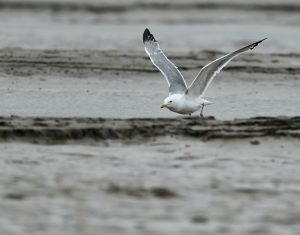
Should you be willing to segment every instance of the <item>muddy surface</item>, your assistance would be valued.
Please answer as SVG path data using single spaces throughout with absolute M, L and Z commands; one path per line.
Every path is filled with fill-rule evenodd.
M 194 138 L 190 139 L 179 137 L 164 137 L 137 144 L 122 144 L 117 142 L 85 144 L 51 145 L 34 145 L 22 143 L 1 143 L 1 182 L 0 193 L 1 225 L 0 230 L 1 234 L 93 234 L 101 232 L 107 234 L 222 234 L 226 233 L 231 234 L 297 234 L 300 228 L 299 221 L 299 199 L 300 194 L 299 183 L 299 153 L 300 149 L 299 138 L 279 137 L 263 137 L 257 138 L 202 141 Z
M 53 235 L 110 234 L 115 235 L 219 234 L 244 235 L 294 235 L 300 232 L 300 175 L 299 170 L 300 140 L 300 55 L 299 0 L 255 0 L 250 2 L 234 0 L 195 1 L 99 0 L 5 0 L 0 2 L 0 162 L 0 235 L 38 234 Z M 224 54 L 266 37 L 266 41 L 252 51 L 236 58 L 215 78 L 205 96 L 214 103 L 204 109 L 205 119 L 200 119 L 197 112 L 190 118 L 159 109 L 159 105 L 167 95 L 167 86 L 163 77 L 153 66 L 143 50 L 142 33 L 146 27 L 150 28 L 168 57 L 178 66 L 189 84 L 204 65 Z
M 222 139 L 236 139 L 267 136 L 272 137 L 289 137 L 300 138 L 300 117 L 260 117 L 248 119 L 238 119 L 230 121 L 222 121 L 216 120 L 212 117 L 200 118 L 146 119 L 123 119 L 67 118 L 23 118 L 14 116 L 6 118 L 4 117 L 0 118 L 0 141 L 10 141 L 15 140 L 35 143 L 58 144 L 72 142 L 87 143 L 90 141 L 94 142 L 101 141 L 99 142 L 114 140 L 131 143 L 143 142 L 156 137 L 171 136 L 193 138 L 201 140 Z
M 1 90 L 0 95 L 0 114 L 5 115 L 68 117 L 102 117 L 106 118 L 175 117 L 179 115 L 166 110 L 160 110 L 159 106 L 168 93 L 165 79 L 154 67 L 146 56 L 144 52 L 134 51 L 125 52 L 111 51 L 76 50 L 40 50 L 18 49 L 2 49 L 0 53 Z M 295 116 L 299 115 L 300 105 L 299 55 L 295 53 L 291 54 L 270 54 L 253 53 L 243 55 L 236 59 L 218 75 L 209 88 L 206 94 L 206 98 L 215 103 L 205 109 L 206 116 L 212 115 L 219 119 L 247 118 L 255 116 Z M 168 53 L 170 58 L 177 64 L 189 84 L 204 65 L 225 54 L 219 52 L 200 51 L 191 53 Z
M 299 200 L 300 192 L 299 183 L 300 117 L 264 117 L 226 121 L 215 120 L 212 116 L 202 120 L 198 118 L 146 119 L 63 118 L 28 118 L 13 116 L 0 118 L 0 162 L 2 166 L 0 188 L 1 234 L 93 234 L 101 232 L 107 234 L 225 234 L 282 234 L 297 234 L 300 228 Z
M 150 63 L 149 58 L 144 51 L 138 51 L 122 52 L 116 51 L 68 50 L 37 50 L 15 49 L 4 49 L 0 51 L 0 72 L 10 75 L 20 76 L 47 75 L 55 75 L 75 77 L 102 76 L 101 72 L 130 72 L 153 73 L 157 73 L 157 69 Z M 233 72 L 258 73 L 293 75 L 300 73 L 300 54 L 293 53 L 287 54 L 267 54 L 253 53 L 242 55 L 237 59 L 231 62 L 229 66 L 223 70 Z M 224 53 L 213 51 L 197 51 L 188 53 L 168 53 L 168 58 L 178 65 L 181 70 L 193 70 L 200 71 L 201 68 L 210 62 L 224 55 Z

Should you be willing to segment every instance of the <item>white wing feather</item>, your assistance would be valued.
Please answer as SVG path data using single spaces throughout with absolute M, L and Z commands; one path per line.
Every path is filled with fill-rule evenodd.
M 187 87 L 184 79 L 182 75 L 178 69 L 164 54 L 160 48 L 158 43 L 148 29 L 146 29 L 143 35 L 143 39 L 145 50 L 152 62 L 160 71 L 166 79 L 167 82 L 169 87 L 169 94 L 182 94 L 186 92 L 187 91 Z
M 266 38 L 259 41 L 228 54 L 220 58 L 219 58 L 203 67 L 194 80 L 191 85 L 188 89 L 186 93 L 189 96 L 195 98 L 203 96 L 205 92 L 215 76 L 234 58 L 244 52 L 251 50 L 257 46 L 258 44 L 267 39 L 268 38 Z

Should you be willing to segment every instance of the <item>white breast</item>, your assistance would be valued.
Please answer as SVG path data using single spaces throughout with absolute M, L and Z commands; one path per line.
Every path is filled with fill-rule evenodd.
M 189 97 L 183 96 L 182 96 L 180 100 L 177 100 L 176 105 L 177 103 L 176 107 L 174 107 L 170 108 L 171 111 L 176 112 L 182 114 L 189 114 L 193 113 L 201 108 L 201 104 L 198 100 L 192 99 L 187 98 Z

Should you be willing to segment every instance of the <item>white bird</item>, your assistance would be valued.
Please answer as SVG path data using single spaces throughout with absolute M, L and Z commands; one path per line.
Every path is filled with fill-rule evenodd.
M 164 54 L 160 48 L 158 43 L 148 29 L 146 28 L 143 35 L 144 48 L 153 63 L 160 71 L 166 79 L 169 87 L 169 95 L 160 106 L 162 108 L 167 108 L 172 111 L 181 114 L 188 114 L 190 115 L 201 108 L 200 115 L 203 118 L 203 107 L 213 103 L 205 99 L 202 97 L 215 76 L 235 57 L 248 50 L 251 50 L 267 38 L 261 40 L 235 51 L 217 59 L 203 67 L 198 74 L 188 89 L 186 83 L 182 75 L 178 69 Z

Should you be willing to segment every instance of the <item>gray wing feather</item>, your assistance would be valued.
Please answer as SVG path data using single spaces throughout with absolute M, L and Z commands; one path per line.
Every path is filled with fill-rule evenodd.
M 266 38 L 259 41 L 228 54 L 220 58 L 219 58 L 203 67 L 194 80 L 191 85 L 188 89 L 186 93 L 191 97 L 197 98 L 195 97 L 203 96 L 206 90 L 212 81 L 215 76 L 234 58 L 242 53 L 246 51 L 251 50 L 257 46 L 258 44 L 267 39 L 268 38 Z
M 143 39 L 145 50 L 152 62 L 160 71 L 166 79 L 167 82 L 169 87 L 169 93 L 172 94 L 182 94 L 186 92 L 187 91 L 187 87 L 184 79 L 182 75 L 178 69 L 164 54 L 160 48 L 158 43 L 148 29 L 146 29 L 143 35 Z

